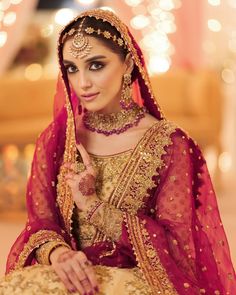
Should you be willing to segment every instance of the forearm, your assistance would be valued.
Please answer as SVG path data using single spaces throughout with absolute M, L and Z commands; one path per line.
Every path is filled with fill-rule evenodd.
M 40 246 L 36 251 L 36 259 L 40 264 L 49 265 L 51 264 L 53 257 L 55 257 L 55 254 L 60 252 L 60 253 L 71 248 L 67 243 L 60 241 L 49 241 Z

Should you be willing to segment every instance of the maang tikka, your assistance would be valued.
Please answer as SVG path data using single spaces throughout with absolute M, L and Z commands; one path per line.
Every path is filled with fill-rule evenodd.
M 134 105 L 135 104 L 132 98 L 132 93 L 131 82 L 132 84 L 131 78 L 131 74 L 124 74 L 123 80 L 123 84 L 121 93 L 121 97 L 120 104 L 121 108 L 127 110 L 131 109 Z
M 72 46 L 70 47 L 69 52 L 73 57 L 78 58 L 78 57 L 81 58 L 86 57 L 90 52 L 92 48 L 92 47 L 89 43 L 89 39 L 82 33 L 82 29 L 85 18 L 81 21 L 78 30 L 74 29 L 74 28 L 67 34 L 72 35 L 76 32 L 76 33 L 73 38 L 72 42 Z

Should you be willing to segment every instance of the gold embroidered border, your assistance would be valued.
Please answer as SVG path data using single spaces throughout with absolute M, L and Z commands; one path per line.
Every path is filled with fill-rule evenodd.
M 65 174 L 68 173 L 68 169 L 61 167 L 58 177 L 57 192 L 57 201 L 65 223 L 66 228 L 68 233 L 72 236 L 71 231 L 72 233 L 72 217 L 74 205 L 74 201 L 72 195 L 70 187 L 67 184 L 65 178 Z M 76 155 L 77 147 L 76 149 L 75 131 L 74 120 L 73 115 L 70 104 L 66 89 L 64 87 L 64 92 L 66 96 L 67 118 L 66 139 L 64 155 L 63 156 L 63 163 L 70 162 L 72 163 L 76 161 Z
M 67 243 L 60 241 L 60 242 L 56 240 L 57 241 L 53 240 L 55 241 L 50 241 L 45 243 L 39 247 L 36 251 L 36 259 L 39 264 L 48 265 L 50 265 L 50 255 L 52 251 L 58 247 L 63 246 L 69 249 L 71 249 L 71 248 Z
M 50 230 L 41 230 L 31 235 L 27 243 L 25 244 L 23 249 L 20 255 L 19 254 L 19 258 L 15 265 L 13 270 L 19 269 L 24 267 L 26 261 L 31 252 L 36 248 L 45 243 L 51 241 L 65 242 L 62 236 L 55 232 Z
M 159 294 L 178 295 L 172 283 L 169 279 L 165 269 L 164 268 L 161 263 L 157 252 L 154 248 L 152 244 L 148 233 L 144 226 L 136 216 L 132 216 L 128 214 L 125 214 L 125 222 L 129 235 L 130 240 L 133 247 L 133 250 L 136 256 L 137 262 L 138 260 L 138 265 L 142 270 L 149 284 L 153 290 L 153 294 Z
M 123 209 L 131 214 L 135 215 L 142 206 L 147 195 L 147 189 L 151 189 L 156 186 L 152 179 L 153 175 L 157 176 L 159 170 L 165 165 L 161 157 L 166 153 L 164 148 L 172 143 L 170 136 L 176 129 L 176 125 L 166 120 L 161 120 L 150 128 L 136 147 L 130 158 L 129 162 L 123 172 L 119 182 L 110 199 L 110 203 L 119 208 Z
M 133 57 L 134 61 L 140 72 L 147 88 L 151 97 L 152 102 L 154 103 L 158 110 L 160 114 L 161 118 L 163 118 L 164 117 L 160 109 L 154 96 L 149 77 L 146 68 L 143 66 L 131 39 L 130 35 L 129 34 L 127 26 L 122 22 L 120 20 L 115 14 L 109 11 L 101 9 L 92 9 L 86 11 L 82 13 L 74 19 L 68 24 L 65 26 L 67 27 L 75 22 L 79 19 L 85 17 L 85 16 L 94 17 L 97 19 L 101 19 L 108 22 L 118 30 L 127 47 L 130 52 L 132 57 Z M 59 34 L 58 46 L 59 48 L 61 36 L 65 28 L 66 27 L 64 27 Z

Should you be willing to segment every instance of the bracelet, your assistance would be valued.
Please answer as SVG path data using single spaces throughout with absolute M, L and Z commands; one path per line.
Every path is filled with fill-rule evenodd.
M 99 207 L 103 204 L 104 204 L 104 202 L 99 200 L 95 201 L 95 203 L 91 205 L 89 209 L 87 211 L 87 215 L 86 219 L 89 223 L 90 221 L 92 216 Z
M 36 259 L 38 262 L 38 263 L 46 265 L 50 265 L 51 263 L 49 258 L 52 251 L 61 246 L 67 247 L 67 248 L 71 249 L 71 247 L 67 244 L 65 242 L 59 241 L 49 241 L 39 247 L 36 251 Z

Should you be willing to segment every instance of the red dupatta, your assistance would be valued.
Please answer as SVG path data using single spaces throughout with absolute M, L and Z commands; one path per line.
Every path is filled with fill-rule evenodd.
M 136 214 L 124 213 L 124 219 L 122 225 L 122 235 L 116 246 L 120 252 L 118 261 L 126 260 L 122 267 L 138 263 L 155 294 L 236 294 L 235 273 L 233 269 L 226 237 L 220 219 L 215 195 L 207 169 L 205 161 L 197 145 L 183 131 L 164 120 L 152 92 L 142 53 L 126 26 L 112 12 L 97 9 L 82 13 L 64 28 L 59 36 L 58 47 L 58 53 L 61 75 L 58 79 L 58 83 L 54 107 L 54 119 L 52 123 L 38 138 L 29 181 L 27 187 L 27 202 L 28 220 L 25 228 L 13 246 L 9 255 L 7 265 L 7 272 L 35 263 L 35 250 L 44 243 L 51 240 L 65 241 L 73 248 L 77 248 L 72 228 L 73 199 L 63 177 L 65 172 L 60 168 L 62 161 L 75 161 L 76 155 L 75 147 L 77 122 L 82 118 L 78 112 L 78 99 L 70 88 L 65 69 L 62 63 L 62 37 L 73 25 L 77 20 L 85 16 L 101 19 L 116 27 L 125 42 L 127 47 L 133 58 L 135 65 L 132 75 L 134 83 L 134 99 L 144 104 L 150 113 L 160 121 L 161 128 L 156 130 L 157 138 L 150 139 L 150 155 L 154 150 L 160 158 L 152 175 L 153 185 L 147 192 L 149 198 L 146 204 L 146 211 L 141 211 Z M 99 261 L 97 254 L 105 248 L 104 244 L 89 247 L 85 252 L 94 263 L 101 263 L 117 266 L 119 261 L 112 262 L 105 259 Z

